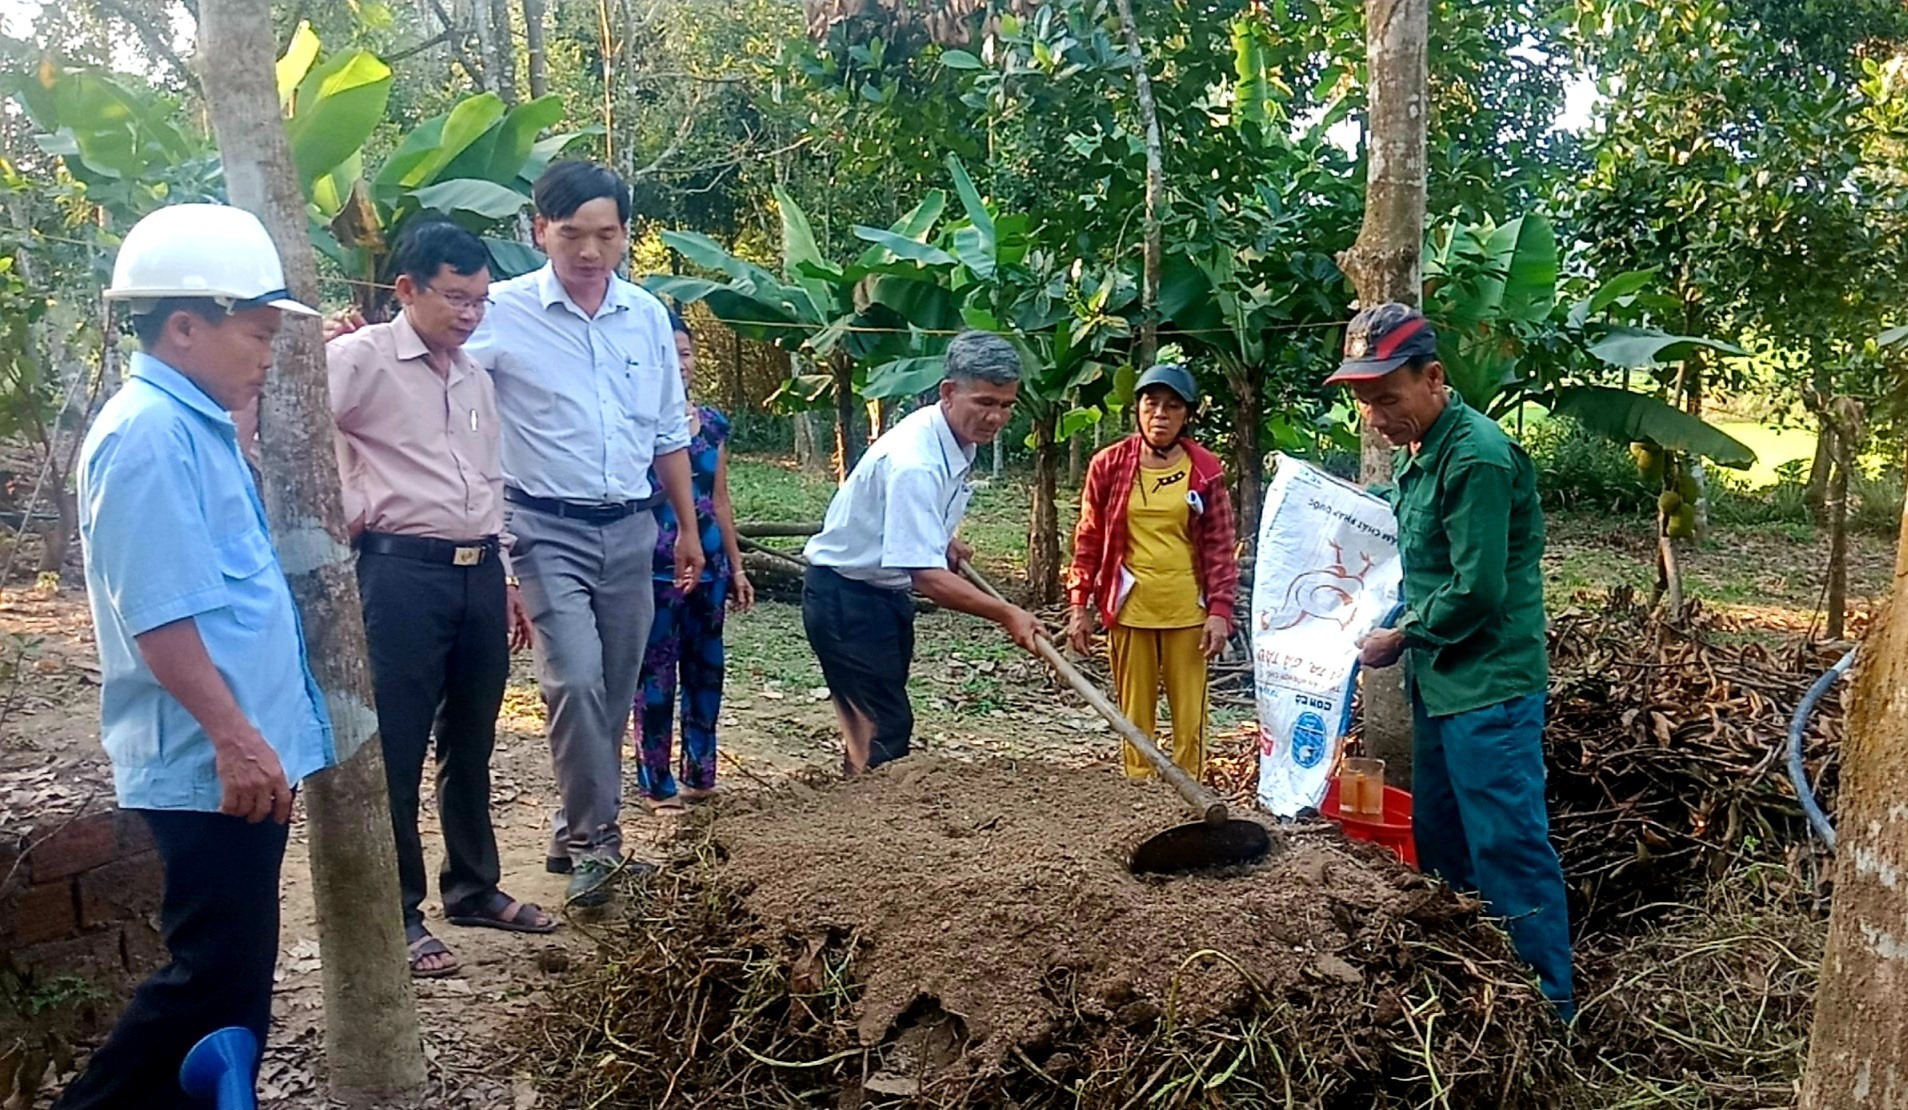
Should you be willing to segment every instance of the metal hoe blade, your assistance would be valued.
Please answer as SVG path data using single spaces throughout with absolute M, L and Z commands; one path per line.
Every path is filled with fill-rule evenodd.
M 1271 841 L 1267 829 L 1256 822 L 1232 819 L 1219 822 L 1201 821 L 1172 827 L 1147 839 L 1135 848 L 1129 860 L 1129 869 L 1137 874 L 1176 874 L 1249 864 L 1265 858 L 1270 851 Z

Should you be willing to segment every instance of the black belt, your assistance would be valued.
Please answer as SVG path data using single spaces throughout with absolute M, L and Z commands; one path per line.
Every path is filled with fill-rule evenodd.
M 367 532 L 360 535 L 356 545 L 361 553 L 391 555 L 426 562 L 463 567 L 479 566 L 498 555 L 500 541 L 494 536 L 462 541 L 383 533 Z
M 504 495 L 507 502 L 546 514 L 596 525 L 614 523 L 652 506 L 650 502 L 631 501 L 607 503 L 585 503 L 533 496 L 513 487 L 506 487 Z

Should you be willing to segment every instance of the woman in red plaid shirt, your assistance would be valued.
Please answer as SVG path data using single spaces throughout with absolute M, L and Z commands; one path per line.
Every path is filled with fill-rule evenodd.
M 1156 737 L 1157 694 L 1164 685 L 1173 724 L 1170 751 L 1175 763 L 1197 779 L 1203 770 L 1208 661 L 1223 651 L 1231 632 L 1238 585 L 1237 542 L 1234 515 L 1218 458 L 1183 434 L 1200 398 L 1192 378 L 1183 365 L 1168 364 L 1151 367 L 1135 385 L 1138 433 L 1096 453 L 1086 476 L 1068 583 L 1071 611 L 1065 635 L 1076 653 L 1089 653 L 1096 614 L 1108 631 L 1109 653 L 1122 711 L 1138 728 Z M 1129 778 L 1151 775 L 1149 763 L 1127 744 L 1124 762 Z

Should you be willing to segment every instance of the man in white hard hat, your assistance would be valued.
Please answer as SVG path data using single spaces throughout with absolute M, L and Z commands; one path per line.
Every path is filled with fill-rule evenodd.
M 113 764 L 118 803 L 147 821 L 165 869 L 162 929 L 171 960 L 140 985 L 114 1030 L 55 1106 L 60 1110 L 188 1107 L 177 1080 L 180 1062 L 197 1039 L 221 1027 L 244 1026 L 263 1043 L 268 1025 L 279 929 L 279 879 L 296 785 L 336 760 L 330 724 L 309 666 L 299 620 L 269 535 L 265 512 L 228 413 L 251 406 L 264 384 L 283 313 L 316 314 L 288 295 L 277 250 L 259 220 L 243 210 L 217 205 L 178 205 L 151 214 L 127 232 L 106 297 L 127 306 L 143 352 L 133 356 L 126 385 L 105 405 L 86 437 L 79 477 L 80 529 L 102 673 L 101 739 Z

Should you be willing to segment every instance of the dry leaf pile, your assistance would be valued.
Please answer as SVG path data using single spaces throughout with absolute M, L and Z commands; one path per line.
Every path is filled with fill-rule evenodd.
M 1698 609 L 1672 623 L 1651 612 L 1629 591 L 1616 591 L 1606 599 L 1561 613 L 1550 624 L 1551 681 L 1546 739 L 1552 830 L 1574 898 L 1573 920 L 1596 931 L 1644 916 L 1652 905 L 1687 900 L 1733 865 L 1754 861 L 1776 861 L 1812 878 L 1818 861 L 1797 797 L 1786 775 L 1784 747 L 1791 717 L 1808 687 L 1834 659 L 1775 652 L 1738 632 L 1728 619 Z M 1805 762 L 1821 805 L 1832 814 L 1846 684 L 1838 684 L 1821 700 L 1805 736 Z
M 1772 650 L 1725 617 L 1692 606 L 1682 622 L 1665 621 L 1625 589 L 1585 601 L 1553 618 L 1550 629 L 1551 674 L 1546 741 L 1551 828 L 1573 896 L 1572 921 L 1592 933 L 1627 926 L 1670 904 L 1688 901 L 1731 867 L 1746 862 L 1780 862 L 1812 893 L 1825 856 L 1812 840 L 1784 765 L 1788 722 L 1807 689 L 1839 656 L 1835 651 Z M 1820 805 L 1832 816 L 1847 683 L 1833 686 L 1817 706 L 1805 737 L 1805 763 Z M 1213 737 L 1205 782 L 1221 796 L 1244 805 L 1255 797 L 1258 765 L 1256 730 L 1246 726 Z

